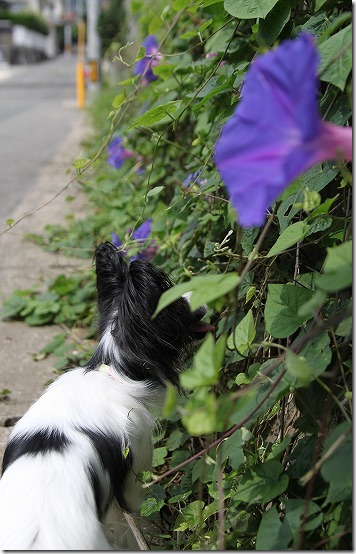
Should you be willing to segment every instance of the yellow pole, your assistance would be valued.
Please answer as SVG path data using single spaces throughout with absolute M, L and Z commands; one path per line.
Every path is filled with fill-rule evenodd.
M 85 108 L 85 88 L 84 65 L 84 58 L 85 36 L 85 24 L 83 20 L 78 21 L 78 59 L 76 69 L 77 98 L 77 103 L 79 108 Z

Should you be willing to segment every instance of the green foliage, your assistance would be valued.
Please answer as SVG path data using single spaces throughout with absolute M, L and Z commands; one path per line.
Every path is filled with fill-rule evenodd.
M 126 28 L 125 16 L 126 16 L 123 4 L 123 0 L 109 0 L 107 3 L 103 4 L 98 20 L 97 26 L 97 30 L 101 40 L 101 44 L 104 52 L 108 49 L 113 41 L 119 41 L 124 40 L 124 36 Z
M 297 179 L 282 193 L 267 222 L 268 228 L 240 229 L 213 161 L 214 148 L 222 126 L 234 110 L 244 78 L 254 56 L 303 30 L 315 33 L 321 56 L 320 110 L 323 118 L 342 126 L 351 120 L 351 63 L 350 14 L 345 3 L 334 0 L 299 3 L 279 0 L 238 1 L 220 0 L 157 2 L 153 5 L 137 0 L 130 4 L 143 35 L 156 32 L 163 59 L 153 70 L 158 79 L 145 87 L 131 75 L 119 84 L 106 86 L 90 108 L 97 135 L 86 142 L 83 158 L 75 161 L 81 186 L 87 195 L 91 211 L 85 218 L 68 220 L 66 227 L 49 226 L 45 236 L 34 238 L 48 249 L 91 258 L 94 241 L 108 240 L 112 231 L 118 234 L 131 255 L 137 251 L 130 234 L 144 220 L 152 217 L 152 237 L 158 248 L 154 262 L 172 276 L 177 285 L 162 296 L 157 311 L 190 290 L 194 307 L 206 302 L 217 333 L 206 338 L 179 379 L 185 393 L 184 397 L 168 386 L 160 430 L 155 439 L 153 472 L 139 475 L 147 493 L 140 513 L 152 523 L 150 549 L 221 550 L 350 549 L 351 545 L 351 276 L 351 181 L 348 167 L 338 162 L 318 164 Z M 21 318 L 31 324 L 58 321 L 68 325 L 93 321 L 94 279 L 90 270 L 85 274 L 50 283 L 47 292 L 17 291 L 4 303 L 2 317 Z M 106 146 L 116 130 L 136 155 L 116 170 L 107 164 Z M 131 68 L 139 51 L 126 58 L 125 40 L 116 49 L 116 64 L 122 57 Z M 50 351 L 66 357 L 64 336 L 48 347 Z M 187 185 L 187 175 L 200 171 Z
M 0 20 L 6 20 L 10 21 L 15 25 L 21 25 L 31 30 L 36 31 L 41 34 L 45 35 L 49 35 L 49 30 L 46 22 L 40 14 L 36 12 L 25 11 L 17 12 L 10 12 L 6 10 L 0 10 Z
M 23 319 L 28 325 L 37 326 L 52 323 L 71 325 L 81 322 L 84 325 L 90 325 L 93 319 L 94 312 L 92 306 L 95 296 L 95 283 L 93 274 L 83 276 L 79 274 L 68 277 L 64 274 L 60 275 L 50 282 L 46 291 L 42 292 L 35 289 L 23 290 L 16 290 L 4 301 L 0 316 L 5 319 Z

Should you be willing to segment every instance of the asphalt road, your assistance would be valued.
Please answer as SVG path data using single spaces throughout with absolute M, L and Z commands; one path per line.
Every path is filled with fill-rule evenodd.
M 24 66 L 10 66 L 4 63 L 0 63 L 0 165 L 1 169 L 0 186 L 0 229 L 7 219 L 11 219 L 14 211 L 24 195 L 28 192 L 36 181 L 43 168 L 53 157 L 58 146 L 81 116 L 76 103 L 76 57 L 71 55 L 63 55 L 52 60 Z

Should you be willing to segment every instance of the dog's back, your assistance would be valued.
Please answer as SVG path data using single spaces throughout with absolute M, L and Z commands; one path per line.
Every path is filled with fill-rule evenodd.
M 136 472 L 150 465 L 151 451 L 150 440 L 153 422 L 142 403 L 144 391 L 140 383 L 135 383 L 124 377 L 116 376 L 115 380 L 106 372 L 77 369 L 68 373 L 55 382 L 15 426 L 4 456 L 4 473 L 0 483 L 0 548 L 12 550 L 109 549 L 100 521 L 111 504 L 114 492 L 123 505 L 128 504 L 127 509 L 136 507 L 140 496 L 135 489 L 134 478 L 127 475 L 132 469 Z M 130 462 L 134 454 L 134 468 Z
M 141 497 L 134 478 L 140 470 L 150 469 L 152 448 L 151 439 L 154 422 L 147 409 L 163 402 L 166 381 L 178 385 L 178 372 L 193 341 L 202 338 L 212 327 L 201 321 L 206 309 L 199 309 L 192 313 L 185 298 L 178 299 L 153 318 L 160 296 L 172 286 L 167 276 L 147 261 L 137 260 L 128 265 L 122 254 L 111 244 L 103 243 L 95 250 L 96 264 L 100 341 L 93 355 L 84 368 L 78 368 L 66 374 L 53 383 L 17 424 L 14 429 L 4 455 L 3 476 L 0 482 L 0 548 L 21 550 L 30 549 L 51 549 L 92 550 L 109 548 L 101 524 L 114 498 L 122 511 L 138 509 Z
M 84 482 L 83 467 L 76 458 L 70 459 L 70 467 L 74 474 L 69 479 L 68 472 L 68 460 L 57 453 L 49 453 L 44 456 L 37 456 L 37 459 L 30 459 L 25 456 L 17 460 L 8 470 L 1 481 L 0 492 L 0 545 L 3 550 L 104 550 L 110 548 L 96 516 L 95 501 L 90 487 L 84 490 L 76 485 L 80 482 Z

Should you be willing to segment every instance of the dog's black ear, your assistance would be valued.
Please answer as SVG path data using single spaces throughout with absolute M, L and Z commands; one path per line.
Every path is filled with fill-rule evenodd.
M 97 246 L 95 252 L 95 258 L 97 281 L 97 289 L 99 302 L 102 300 L 109 300 L 123 288 L 128 276 L 128 266 L 123 254 L 115 246 L 109 242 L 104 242 Z

